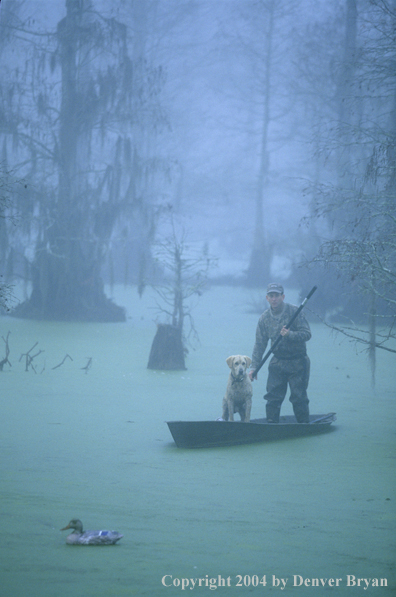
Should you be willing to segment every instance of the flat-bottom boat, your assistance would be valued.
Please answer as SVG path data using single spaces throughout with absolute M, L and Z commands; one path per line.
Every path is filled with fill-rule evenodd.
M 174 421 L 166 422 L 178 448 L 203 448 L 229 446 L 293 438 L 321 433 L 329 431 L 331 423 L 336 420 L 336 413 L 327 413 L 329 414 L 310 415 L 310 423 L 297 423 L 295 416 L 281 416 L 279 423 L 269 423 L 266 418 L 253 419 L 248 423 L 238 421 L 228 422 L 222 420 L 206 421 Z

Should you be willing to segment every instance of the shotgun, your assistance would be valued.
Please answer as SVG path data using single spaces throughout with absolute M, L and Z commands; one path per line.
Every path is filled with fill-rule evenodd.
M 263 358 L 258 366 L 254 371 L 252 375 L 252 379 L 256 378 L 259 371 L 269 357 L 273 352 L 275 348 L 279 343 L 283 337 L 280 334 Z M 290 330 L 290 327 L 304 307 L 307 302 L 311 297 L 316 290 L 318 286 L 314 286 L 298 308 L 290 320 L 285 327 Z

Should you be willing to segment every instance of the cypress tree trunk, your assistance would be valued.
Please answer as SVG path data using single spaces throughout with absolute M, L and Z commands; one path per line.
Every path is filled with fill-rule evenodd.
M 15 316 L 36 319 L 76 321 L 125 321 L 124 309 L 115 305 L 106 297 L 100 274 L 102 260 L 101 247 L 93 228 L 92 213 L 97 207 L 89 187 L 86 174 L 89 155 L 90 134 L 94 121 L 90 121 L 92 114 L 87 114 L 87 97 L 90 78 L 86 67 L 81 67 L 81 53 L 89 52 L 91 19 L 88 2 L 83 4 L 76 0 L 66 0 L 67 14 L 59 24 L 57 31 L 59 60 L 61 71 L 61 100 L 56 161 L 58 169 L 58 180 L 57 197 L 52 200 L 55 204 L 49 217 L 51 225 L 43 227 L 42 236 L 36 248 L 32 279 L 33 289 L 30 298 L 13 311 Z
M 270 159 L 268 147 L 268 136 L 271 119 L 271 88 L 273 40 L 274 16 L 275 5 L 272 1 L 270 5 L 268 28 L 266 39 L 265 66 L 265 93 L 264 97 L 262 131 L 260 153 L 260 162 L 258 176 L 256 196 L 255 215 L 255 227 L 252 251 L 248 268 L 246 281 L 248 286 L 255 287 L 259 287 L 266 286 L 269 281 L 272 252 L 264 227 L 264 205 L 268 188 L 269 163 Z
M 152 345 L 149 357 L 147 368 L 157 370 L 185 370 L 184 349 L 182 339 L 182 331 L 180 327 L 169 324 L 159 324 Z

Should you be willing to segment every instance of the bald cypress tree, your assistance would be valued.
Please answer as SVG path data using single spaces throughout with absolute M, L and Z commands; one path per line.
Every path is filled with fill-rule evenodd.
M 124 310 L 106 297 L 101 275 L 104 256 L 114 227 L 121 213 L 136 201 L 133 163 L 138 152 L 133 146 L 134 128 L 141 112 L 150 109 L 155 114 L 160 84 L 160 71 L 146 67 L 141 57 L 130 56 L 131 45 L 127 27 L 116 20 L 97 13 L 91 0 L 66 0 L 66 13 L 52 33 L 33 31 L 27 24 L 15 23 L 15 30 L 23 31 L 23 45 L 30 59 L 11 70 L 13 96 L 6 115 L 8 126 L 3 132 L 3 159 L 19 165 L 27 181 L 27 188 L 17 207 L 23 215 L 26 239 L 34 248 L 34 257 L 30 260 L 32 287 L 31 295 L 14 312 L 16 316 L 39 319 L 98 321 L 122 321 L 125 317 Z

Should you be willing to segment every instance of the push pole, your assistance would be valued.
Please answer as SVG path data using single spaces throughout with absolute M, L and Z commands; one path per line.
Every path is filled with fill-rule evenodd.
M 304 307 L 307 302 L 311 297 L 316 290 L 318 286 L 314 286 L 306 297 L 302 302 L 290 320 L 285 327 L 290 330 L 290 327 Z M 266 354 L 263 358 L 258 367 L 254 371 L 252 375 L 252 379 L 256 378 L 259 371 L 269 357 L 274 351 L 275 347 L 278 345 L 282 338 L 280 334 Z

